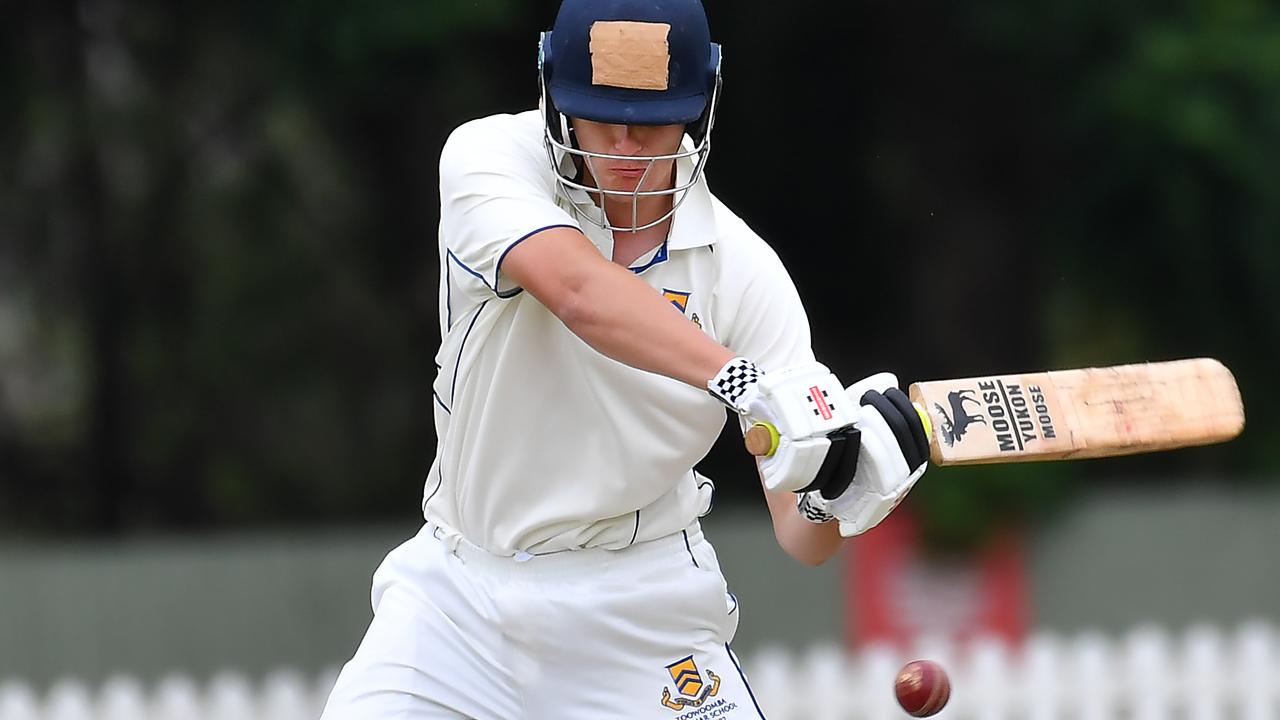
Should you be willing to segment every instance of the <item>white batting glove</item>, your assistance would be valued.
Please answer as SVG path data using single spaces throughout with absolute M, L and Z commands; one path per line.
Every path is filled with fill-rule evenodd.
M 846 390 L 847 395 L 861 403 L 854 426 L 860 431 L 860 447 L 854 477 L 844 489 L 836 483 L 802 494 L 798 502 L 799 511 L 808 519 L 815 522 L 840 521 L 840 535 L 847 537 L 863 533 L 879 524 L 902 500 L 927 469 L 928 441 L 923 423 L 907 396 L 899 390 L 896 376 L 890 373 L 880 373 L 855 383 Z
M 811 489 L 834 447 L 830 435 L 853 425 L 856 406 L 849 398 L 838 379 L 824 366 L 815 362 L 790 367 L 764 374 L 747 358 L 738 357 L 729 361 L 708 384 L 709 392 L 739 414 L 745 428 L 756 422 L 768 422 L 778 430 L 777 449 L 771 456 L 759 459 L 765 486 L 771 490 L 798 492 Z M 843 435 L 836 434 L 836 445 L 843 451 Z

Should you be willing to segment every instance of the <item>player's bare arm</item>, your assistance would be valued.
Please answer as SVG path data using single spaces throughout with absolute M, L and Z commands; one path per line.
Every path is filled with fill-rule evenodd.
M 596 190 L 590 195 L 614 229 L 612 258 L 605 258 L 580 231 L 573 228 L 550 228 L 526 240 L 506 257 L 503 269 L 589 345 L 606 356 L 633 367 L 661 374 L 702 389 L 733 355 L 687 320 L 653 289 L 625 268 L 636 258 L 661 244 L 668 235 L 675 198 L 666 192 L 675 185 L 675 159 L 685 133 L 685 124 L 625 125 L 570 118 L 566 121 L 582 154 L 576 161 L 582 184 Z
M 920 452 L 890 469 L 859 466 L 855 408 L 833 374 L 817 362 L 788 368 L 768 375 L 760 373 L 749 359 L 739 358 L 701 331 L 633 273 L 605 259 L 579 231 L 571 228 L 554 228 L 540 232 L 512 250 L 504 263 L 505 272 L 554 313 L 566 326 L 596 350 L 628 365 L 677 378 L 697 387 L 705 387 L 744 418 L 761 420 L 778 430 L 778 446 L 759 466 L 766 489 L 792 496 L 790 514 L 804 522 L 805 515 L 795 512 L 795 496 L 826 490 L 836 503 L 848 493 L 865 493 L 864 485 L 854 481 L 858 469 L 883 486 L 882 476 L 914 482 L 925 469 Z M 786 518 L 778 541 L 800 561 L 816 565 L 834 553 L 839 530 L 811 530 Z M 846 536 L 864 532 L 884 516 L 862 517 L 854 518 L 816 509 L 826 502 L 815 500 L 807 518 L 816 522 L 844 521 Z M 809 407 L 818 395 L 824 398 L 821 413 Z M 864 422 L 869 432 L 881 430 Z M 912 411 L 910 422 L 919 422 Z
M 846 539 L 840 534 L 837 523 L 812 523 L 798 512 L 795 493 L 771 491 L 765 486 L 762 477 L 762 486 L 770 513 L 775 537 L 780 547 L 792 558 L 804 564 L 814 566 L 821 565 L 837 553 Z
M 707 383 L 734 354 L 700 330 L 649 285 L 621 265 L 607 260 L 579 230 L 561 227 L 545 230 L 529 238 L 511 251 L 503 262 L 503 272 L 535 297 L 581 339 L 602 354 L 633 367 L 661 374 L 703 389 Z

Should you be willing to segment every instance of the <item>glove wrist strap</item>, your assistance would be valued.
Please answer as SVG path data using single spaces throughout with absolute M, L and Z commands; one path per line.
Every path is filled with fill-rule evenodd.
M 798 493 L 797 508 L 798 512 L 807 520 L 813 523 L 820 524 L 830 522 L 834 520 L 834 516 L 821 507 L 821 503 L 814 498 L 811 493 Z
M 753 362 L 746 358 L 740 356 L 729 360 L 707 384 L 708 392 L 727 406 L 740 414 L 744 414 L 748 411 L 744 400 L 750 395 L 749 391 L 757 384 L 761 374 Z

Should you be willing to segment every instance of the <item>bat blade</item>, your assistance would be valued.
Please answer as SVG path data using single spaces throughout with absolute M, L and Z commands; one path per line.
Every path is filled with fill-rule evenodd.
M 910 398 L 927 412 L 932 424 L 931 461 L 939 465 L 977 464 L 1101 457 L 1151 452 L 1226 441 L 1240 434 L 1245 423 L 1241 396 L 1231 372 L 1217 360 L 1202 358 L 1165 362 L 970 378 L 915 383 L 909 387 Z

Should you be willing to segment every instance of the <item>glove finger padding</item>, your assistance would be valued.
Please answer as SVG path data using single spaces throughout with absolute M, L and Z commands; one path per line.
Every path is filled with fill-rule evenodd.
M 883 396 L 891 402 L 905 420 L 920 457 L 920 463 L 928 462 L 929 457 L 929 441 L 924 424 L 916 407 L 911 401 L 906 394 L 895 386 L 883 392 Z M 909 462 L 910 467 L 914 470 L 918 465 Z
M 860 399 L 861 405 L 874 407 L 886 423 L 897 442 L 908 468 L 912 470 L 924 463 L 927 457 L 923 453 L 922 440 L 924 436 L 922 424 L 914 409 L 897 388 L 891 388 L 883 394 L 874 390 L 867 391 Z M 897 402 L 890 398 L 891 394 L 898 397 Z M 906 406 L 905 414 L 901 406 L 904 402 Z
M 867 377 L 849 386 L 845 391 L 849 397 L 862 405 L 868 404 L 867 392 L 875 392 L 883 396 L 897 411 L 891 413 L 885 405 L 880 408 L 885 417 L 897 416 L 903 419 L 903 425 L 895 428 L 895 434 L 912 469 L 917 468 L 918 462 L 911 462 L 913 455 L 907 446 L 914 445 L 916 449 L 914 456 L 921 462 L 927 461 L 929 456 L 928 440 L 923 423 L 910 400 L 898 387 L 898 380 L 895 374 L 887 372 L 880 372 Z M 904 429 L 911 435 L 909 440 L 899 435 L 896 431 Z
M 844 495 L 828 503 L 825 509 L 840 521 L 840 533 L 846 537 L 863 533 L 879 524 L 903 499 L 927 468 L 927 462 L 910 469 L 894 432 L 886 419 L 874 405 L 865 405 L 856 424 L 861 430 L 862 444 L 855 481 Z
M 799 504 L 802 515 L 816 522 L 829 519 L 840 520 L 840 533 L 847 537 L 865 532 L 878 524 L 899 504 L 927 468 L 928 445 L 923 423 L 909 399 L 897 386 L 897 379 L 892 373 L 879 373 L 856 383 L 846 390 L 846 394 L 860 404 L 854 426 L 859 430 L 859 451 L 856 457 L 856 471 L 846 489 L 837 489 L 833 480 L 819 492 L 804 493 Z
M 909 466 L 888 421 L 874 405 L 862 406 L 856 425 L 861 431 L 862 447 L 860 452 L 855 485 L 877 494 L 885 494 L 899 485 L 904 478 L 913 472 L 913 468 Z
M 846 390 L 847 395 L 856 402 L 860 402 L 863 395 L 868 391 L 874 390 L 883 393 L 890 389 L 898 387 L 898 378 L 894 373 L 886 372 L 880 372 L 862 379 L 849 386 Z
M 856 474 L 857 463 L 861 448 L 860 431 L 852 426 L 831 433 L 828 437 L 831 442 L 831 448 L 813 483 L 799 492 L 806 492 L 820 489 L 823 499 L 833 499 L 844 493 L 852 482 Z
M 911 474 L 887 423 L 874 406 L 863 406 L 856 422 L 860 439 L 855 472 L 851 473 L 851 482 L 844 492 L 831 496 L 824 492 L 820 493 L 811 492 L 804 494 L 812 507 L 845 522 L 849 522 L 867 529 L 890 511 L 893 507 L 881 508 L 895 502 L 894 497 Z

